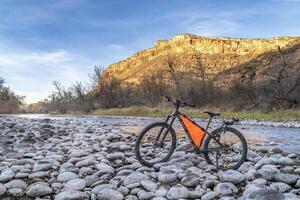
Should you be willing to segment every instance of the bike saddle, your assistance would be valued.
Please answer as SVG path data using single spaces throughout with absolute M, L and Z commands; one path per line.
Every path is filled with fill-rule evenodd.
M 202 112 L 207 114 L 211 117 L 220 116 L 220 113 L 215 113 L 207 111 L 204 111 L 206 112 Z

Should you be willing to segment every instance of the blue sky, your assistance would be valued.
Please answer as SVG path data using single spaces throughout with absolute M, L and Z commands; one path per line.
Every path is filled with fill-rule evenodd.
M 52 80 L 59 80 L 68 87 L 76 81 L 88 81 L 88 73 L 92 72 L 94 65 L 106 66 L 125 58 L 140 50 L 152 47 L 155 41 L 161 39 L 170 39 L 174 34 L 183 33 L 190 33 L 212 37 L 249 37 L 300 36 L 300 0 L 265 0 L 253 1 L 219 0 L 123 0 L 0 0 L 0 76 L 6 79 L 6 83 L 18 94 L 27 96 L 26 103 L 34 102 L 46 98 L 52 90 Z

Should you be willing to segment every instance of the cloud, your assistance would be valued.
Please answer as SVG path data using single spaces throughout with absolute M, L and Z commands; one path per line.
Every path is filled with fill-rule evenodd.
M 237 32 L 239 30 L 240 26 L 236 21 L 229 19 L 209 19 L 205 20 L 201 20 L 198 22 L 193 22 L 193 23 L 189 25 L 188 23 L 186 26 L 186 32 L 187 32 L 203 36 L 207 36 L 212 37 L 229 35 L 229 34 Z
M 64 50 L 57 50 L 59 51 L 51 52 L 35 52 L 31 53 L 15 54 L 0 54 L 0 66 L 3 65 L 1 66 L 19 67 L 24 63 L 36 64 L 55 63 L 59 63 L 66 62 L 74 60 L 74 57 L 68 52 Z
M 92 69 L 93 65 L 88 58 L 63 50 L 55 50 L 57 51 L 46 52 L 12 53 L 0 54 L 0 74 L 6 81 L 9 86 L 18 94 L 27 96 L 26 101 L 28 103 L 35 102 L 42 99 L 47 98 L 51 90 L 53 80 L 59 80 L 67 87 L 71 86 L 76 81 L 88 81 L 88 74 Z
M 184 10 L 181 12 L 170 12 L 164 15 L 158 16 L 155 20 L 155 22 L 168 21 L 172 22 L 178 31 L 184 33 L 190 33 L 199 35 L 204 36 L 216 37 L 223 36 L 230 36 L 234 35 L 244 28 L 245 24 L 243 20 L 253 16 L 261 14 L 260 9 L 255 7 L 246 9 L 232 6 L 232 7 L 224 9 L 223 7 L 217 7 L 212 4 L 212 5 L 209 4 L 202 8 L 195 9 L 195 8 Z
M 114 51 L 120 51 L 124 50 L 124 46 L 117 44 L 111 44 L 107 46 L 108 48 Z

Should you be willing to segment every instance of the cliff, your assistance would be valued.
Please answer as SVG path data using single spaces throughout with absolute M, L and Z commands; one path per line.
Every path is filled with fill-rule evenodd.
M 138 84 L 143 77 L 151 73 L 155 70 L 167 70 L 166 63 L 167 57 L 171 57 L 174 63 L 174 67 L 177 72 L 183 72 L 189 74 L 191 78 L 199 76 L 194 69 L 201 64 L 205 70 L 206 77 L 211 78 L 222 77 L 222 80 L 217 80 L 218 84 L 229 84 L 231 80 L 239 79 L 247 74 L 252 73 L 252 78 L 258 74 L 253 74 L 253 70 L 258 70 L 263 71 L 270 67 L 275 63 L 280 64 L 279 57 L 277 55 L 277 49 L 279 45 L 281 49 L 293 49 L 293 51 L 287 51 L 288 61 L 292 61 L 299 68 L 300 56 L 299 49 L 300 37 L 281 37 L 266 39 L 252 39 L 230 38 L 210 38 L 202 37 L 190 34 L 181 34 L 173 36 L 170 40 L 160 40 L 156 42 L 153 48 L 148 49 L 138 52 L 125 60 L 116 63 L 109 66 L 104 73 L 104 78 L 114 77 L 124 82 L 132 84 Z

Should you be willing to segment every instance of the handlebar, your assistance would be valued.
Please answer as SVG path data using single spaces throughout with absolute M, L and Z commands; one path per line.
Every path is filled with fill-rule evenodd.
M 166 101 L 171 102 L 174 106 L 179 107 L 196 107 L 195 105 L 187 103 L 188 102 L 183 102 L 177 99 L 175 100 L 173 100 L 173 98 L 169 96 L 165 96 Z

